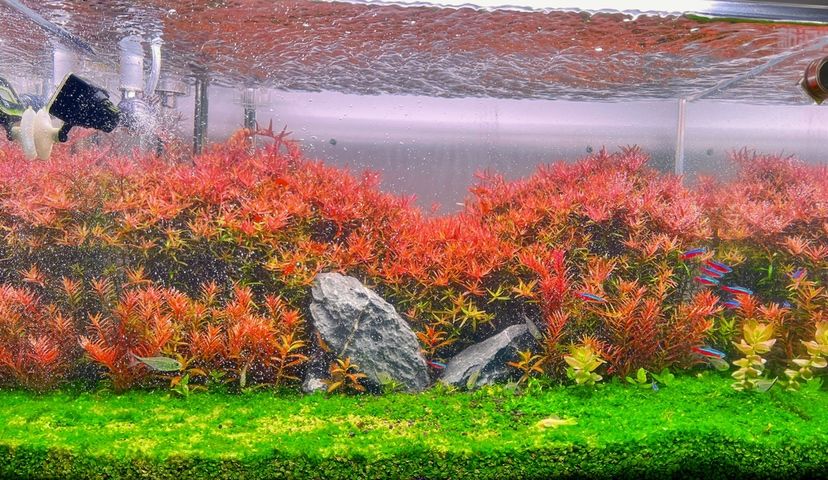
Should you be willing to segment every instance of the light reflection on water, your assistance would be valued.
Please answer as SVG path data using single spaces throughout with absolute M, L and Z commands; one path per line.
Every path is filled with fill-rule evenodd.
M 205 71 L 216 85 L 263 85 L 283 90 L 332 91 L 361 94 L 407 94 L 448 97 L 483 97 L 613 101 L 675 98 L 708 88 L 717 82 L 762 64 L 778 53 L 800 49 L 825 33 L 820 27 L 757 24 L 701 23 L 673 16 L 665 18 L 604 13 L 487 11 L 315 2 L 304 0 L 273 2 L 264 0 L 192 2 L 188 4 L 166 0 L 116 1 L 48 0 L 32 7 L 48 19 L 85 38 L 112 64 L 117 60 L 117 40 L 127 35 L 162 36 L 166 66 L 184 76 Z M 44 34 L 8 8 L 0 7 L 0 74 L 42 76 L 51 60 L 51 47 Z M 717 97 L 759 103 L 802 103 L 795 84 L 811 57 L 806 54 L 767 72 L 757 81 L 740 83 Z
M 365 168 L 382 171 L 383 189 L 400 194 L 415 194 L 424 208 L 437 201 L 448 212 L 463 200 L 476 170 L 491 169 L 515 178 L 527 175 L 540 163 L 580 158 L 589 151 L 638 143 L 653 157 L 653 165 L 667 172 L 673 168 L 677 97 L 700 91 L 762 64 L 780 53 L 797 51 L 819 39 L 826 29 L 788 25 L 700 23 L 684 18 L 555 12 L 543 13 L 407 8 L 293 0 L 276 3 L 264 0 L 193 2 L 187 5 L 167 0 L 115 1 L 51 0 L 31 6 L 45 17 L 89 41 L 103 58 L 83 60 L 79 70 L 118 96 L 117 41 L 128 35 L 140 35 L 145 41 L 145 69 L 149 68 L 148 40 L 159 34 L 163 40 L 164 73 L 174 72 L 192 83 L 194 72 L 211 78 L 209 136 L 219 142 L 243 124 L 238 86 L 255 86 L 274 95 L 260 104 L 258 119 L 266 124 L 272 117 L 277 128 L 287 124 L 310 157 L 359 170 Z M 799 55 L 758 76 L 713 95 L 713 99 L 768 105 L 752 109 L 690 105 L 688 112 L 686 173 L 728 175 L 727 152 L 747 146 L 774 153 L 795 153 L 808 162 L 822 162 L 827 109 L 780 106 L 807 104 L 796 83 L 812 55 Z M 0 76 L 7 76 L 24 92 L 41 91 L 52 71 L 52 47 L 44 34 L 13 12 L 0 5 Z M 192 133 L 193 95 L 181 99 L 182 134 Z M 532 110 L 508 105 L 519 100 L 538 101 Z

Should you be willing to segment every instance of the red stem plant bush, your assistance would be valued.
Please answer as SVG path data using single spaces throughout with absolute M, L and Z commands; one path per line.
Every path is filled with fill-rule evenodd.
M 314 349 L 314 335 L 305 325 L 311 282 L 320 271 L 338 270 L 358 277 L 396 305 L 412 324 L 428 359 L 445 361 L 458 350 L 509 325 L 532 321 L 544 335 L 532 367 L 563 379 L 569 345 L 586 343 L 603 357 L 610 375 L 626 375 L 638 368 L 689 367 L 699 361 L 690 350 L 712 338 L 725 345 L 752 304 L 747 300 L 740 311 L 723 312 L 716 295 L 693 282 L 697 260 L 682 261 L 681 251 L 705 245 L 712 249 L 701 259 L 720 258 L 735 265 L 734 279 L 754 288 L 763 302 L 786 299 L 792 306 L 773 318 L 787 358 L 798 353 L 801 339 L 809 339 L 816 316 L 823 317 L 828 225 L 825 174 L 789 160 L 738 153 L 734 158 L 744 169 L 735 183 L 704 182 L 696 191 L 646 166 L 648 157 L 635 147 L 611 154 L 603 150 L 578 162 L 543 165 L 530 177 L 515 181 L 483 173 L 459 214 L 436 217 L 424 215 L 409 199 L 382 193 L 373 172 L 359 176 L 304 158 L 296 144 L 268 130 L 272 143 L 252 152 L 244 131 L 184 165 L 149 155 L 119 156 L 106 149 L 57 152 L 49 162 L 27 162 L 15 147 L 0 148 L 0 286 L 0 370 L 0 382 L 48 389 L 86 361 L 98 366 L 117 390 L 163 381 L 134 356 L 166 356 L 177 359 L 197 383 L 216 371 L 240 388 L 256 383 L 278 385 L 299 380 Z M 807 269 L 806 279 L 790 282 L 795 267 Z
M 250 288 L 237 286 L 231 299 L 221 306 L 217 301 L 218 287 L 214 284 L 205 284 L 199 299 L 192 299 L 176 290 L 151 287 L 141 287 L 125 290 L 122 297 L 106 315 L 96 314 L 90 318 L 87 335 L 80 337 L 80 343 L 90 359 L 104 368 L 116 391 L 122 391 L 146 379 L 151 373 L 150 368 L 134 358 L 164 356 L 178 359 L 185 370 L 196 376 L 205 377 L 212 371 L 231 372 L 232 378 L 241 388 L 256 381 L 278 386 L 285 380 L 298 380 L 294 370 L 307 359 L 301 352 L 304 345 L 301 319 L 297 311 L 289 309 L 278 297 L 267 295 L 263 308 L 256 307 Z
M 733 281 L 754 290 L 760 300 L 742 299 L 743 308 L 730 319 L 737 331 L 741 331 L 744 320 L 758 317 L 761 322 L 772 323 L 779 339 L 772 353 L 789 361 L 806 351 L 800 341 L 812 339 L 817 321 L 825 319 L 825 307 L 828 300 L 824 287 L 828 278 L 828 173 L 823 166 L 809 166 L 793 158 L 758 154 L 743 149 L 732 155 L 737 170 L 735 178 L 727 182 L 705 179 L 699 187 L 705 208 L 714 228 L 711 244 L 734 266 Z
M 679 252 L 709 237 L 709 226 L 697 195 L 683 187 L 679 178 L 661 174 L 645 166 L 649 158 L 635 147 L 613 154 L 602 151 L 574 164 L 558 163 L 540 167 L 534 176 L 511 183 L 496 175 L 485 175 L 471 190 L 474 196 L 467 204 L 469 213 L 479 218 L 500 241 L 509 245 L 518 254 L 510 272 L 520 280 L 510 289 L 516 297 L 529 297 L 538 307 L 533 316 L 547 327 L 545 349 L 549 370 L 561 374 L 567 344 L 588 340 L 608 361 L 608 372 L 624 375 L 636 368 L 691 364 L 690 346 L 701 343 L 712 323 L 709 317 L 717 311 L 714 298 L 706 293 L 692 293 L 691 276 L 680 267 Z M 593 294 L 603 301 L 593 303 L 583 300 L 577 293 Z
M 5 285 L 0 288 L 0 384 L 12 384 L 38 391 L 50 389 L 64 379 L 67 374 L 72 361 L 76 356 L 76 334 L 72 320 L 62 315 L 54 305 L 43 305 L 37 297 L 30 290 Z

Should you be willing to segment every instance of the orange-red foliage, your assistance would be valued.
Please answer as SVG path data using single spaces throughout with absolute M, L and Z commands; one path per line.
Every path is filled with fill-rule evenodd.
M 103 366 L 118 390 L 146 381 L 151 371 L 131 356 L 177 356 L 191 371 L 225 370 L 233 380 L 278 383 L 299 378 L 312 342 L 304 326 L 310 284 L 319 271 L 338 270 L 359 277 L 393 302 L 412 324 L 429 359 L 441 359 L 507 325 L 528 319 L 545 328 L 544 352 L 547 371 L 558 374 L 567 344 L 588 341 L 605 356 L 610 373 L 625 374 L 638 367 L 689 366 L 695 362 L 689 347 L 704 343 L 717 315 L 733 316 L 720 310 L 715 295 L 692 284 L 694 263 L 679 260 L 683 250 L 708 244 L 733 258 L 747 258 L 732 275 L 741 281 L 755 280 L 756 247 L 785 256 L 787 264 L 770 271 L 769 287 L 751 283 L 759 296 L 783 292 L 793 305 L 791 313 L 777 316 L 784 345 L 792 351 L 809 330 L 823 303 L 822 277 L 812 274 L 813 287 L 784 290 L 793 265 L 824 273 L 828 228 L 828 184 L 819 170 L 777 157 L 735 154 L 744 171 L 735 184 L 704 183 L 698 191 L 684 187 L 680 179 L 646 167 L 648 157 L 635 147 L 610 154 L 603 150 L 578 162 L 544 165 L 528 178 L 510 182 L 494 174 L 482 174 L 460 214 L 429 218 L 407 199 L 380 192 L 376 174 L 357 175 L 303 158 L 296 144 L 274 133 L 272 144 L 252 153 L 245 131 L 224 144 L 214 146 L 191 164 L 171 164 L 153 156 L 111 157 L 87 150 L 70 155 L 59 152 L 47 162 L 26 162 L 15 148 L 5 148 L 0 159 L 0 227 L 7 268 L 0 273 L 6 310 L 18 313 L 0 319 L 0 362 L 8 379 L 36 385 L 65 371 L 79 337 L 88 358 Z M 582 291 L 606 300 L 591 304 L 575 296 Z M 32 307 L 35 293 L 54 307 Z M 25 367 L 28 358 L 37 358 L 42 372 Z M 57 335 L 58 324 L 78 332 Z M 40 312 L 29 321 L 27 308 Z
M 62 314 L 52 305 L 43 305 L 32 292 L 24 288 L 16 288 L 9 285 L 0 286 L 0 381 L 12 380 L 16 384 L 38 391 L 49 389 L 64 379 L 75 353 L 73 342 L 76 334 L 72 320 Z

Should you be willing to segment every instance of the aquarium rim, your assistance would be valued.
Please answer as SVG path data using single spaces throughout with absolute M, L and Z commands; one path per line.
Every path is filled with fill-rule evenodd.
M 471 9 L 487 11 L 502 10 L 541 13 L 559 12 L 622 13 L 636 17 L 641 15 L 662 16 L 690 15 L 709 19 L 753 20 L 773 22 L 828 23 L 828 5 L 811 4 L 801 0 L 774 1 L 756 0 L 687 0 L 675 2 L 666 2 L 662 0 L 521 0 L 510 2 L 502 0 L 479 0 L 472 2 L 461 0 L 442 0 L 433 2 L 414 0 L 319 0 L 329 2 L 393 6 L 403 7 Z

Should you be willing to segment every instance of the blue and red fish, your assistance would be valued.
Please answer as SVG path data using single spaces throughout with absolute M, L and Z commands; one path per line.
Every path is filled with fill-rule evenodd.
M 602 303 L 606 302 L 606 299 L 597 295 L 586 292 L 576 292 L 575 295 L 584 300 L 591 302 Z
M 807 273 L 807 270 L 803 268 L 800 268 L 794 272 L 790 275 L 793 280 L 799 280 L 803 278 L 804 278 Z
M 708 268 L 715 270 L 724 274 L 730 273 L 734 270 L 731 267 L 723 263 L 712 260 L 707 260 L 705 263 Z
M 719 280 L 716 279 L 705 275 L 700 275 L 695 277 L 694 276 L 694 281 L 706 286 L 714 286 L 719 284 Z
M 700 272 L 706 276 L 717 279 L 721 278 L 724 274 L 724 273 L 714 269 L 706 267 L 701 267 Z
M 686 260 L 694 258 L 707 252 L 707 248 L 701 247 L 700 248 L 696 248 L 686 251 L 681 255 L 680 260 Z
M 735 294 L 749 295 L 753 295 L 753 291 L 747 288 L 738 286 L 721 286 L 722 290 Z
M 691 351 L 702 356 L 715 368 L 720 371 L 728 370 L 730 366 L 727 361 L 724 360 L 725 356 L 725 353 L 707 346 L 699 346 L 697 347 L 691 347 Z
M 724 302 L 723 303 L 724 306 L 730 309 L 734 309 L 742 307 L 741 306 L 741 302 L 735 299 L 731 299 Z
M 428 364 L 432 367 L 436 369 L 444 369 L 446 368 L 446 364 L 440 362 L 434 361 L 428 361 Z
M 725 353 L 708 346 L 695 346 L 691 347 L 691 351 L 698 354 L 708 358 L 716 358 L 721 359 L 725 358 L 726 354 Z

